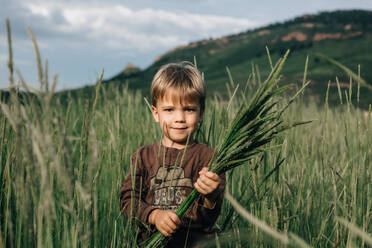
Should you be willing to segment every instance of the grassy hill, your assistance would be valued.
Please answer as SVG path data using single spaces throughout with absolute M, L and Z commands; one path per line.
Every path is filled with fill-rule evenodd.
M 348 11 L 323 12 L 315 15 L 306 15 L 281 23 L 273 24 L 253 30 L 216 39 L 212 39 L 193 42 L 185 46 L 177 47 L 158 57 L 151 65 L 143 70 L 125 70 L 105 81 L 104 84 L 129 84 L 129 88 L 139 90 L 147 94 L 154 74 L 161 65 L 171 62 L 186 61 L 194 61 L 195 56 L 199 69 L 204 73 L 207 86 L 210 93 L 218 92 L 222 94 L 226 92 L 225 84 L 229 81 L 226 66 L 230 69 L 235 82 L 242 84 L 246 82 L 254 66 L 256 75 L 260 75 L 264 79 L 270 71 L 270 64 L 267 56 L 266 47 L 269 49 L 273 63 L 289 48 L 291 53 L 283 71 L 286 83 L 302 83 L 306 58 L 309 55 L 308 79 L 312 81 L 309 90 L 318 102 L 323 102 L 327 86 L 330 80 L 330 101 L 339 103 L 335 77 L 339 77 L 342 91 L 348 90 L 349 82 L 349 77 L 333 65 L 315 55 L 319 53 L 323 54 L 343 64 L 355 72 L 359 64 L 361 68 L 361 77 L 372 85 L 372 73 L 370 69 L 372 65 L 372 11 L 350 10 Z M 367 107 L 371 102 L 371 91 L 361 86 L 361 107 Z M 78 96 L 85 94 L 90 95 L 93 91 L 91 87 L 87 86 L 68 93 Z

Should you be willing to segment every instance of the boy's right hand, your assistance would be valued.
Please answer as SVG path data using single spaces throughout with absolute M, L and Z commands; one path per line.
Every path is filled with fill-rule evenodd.
M 169 210 L 165 210 L 155 209 L 150 214 L 149 218 L 149 222 L 150 224 L 154 224 L 156 227 L 163 235 L 168 236 L 172 235 L 172 234 L 177 228 L 181 223 L 180 219 L 178 217 L 173 211 Z

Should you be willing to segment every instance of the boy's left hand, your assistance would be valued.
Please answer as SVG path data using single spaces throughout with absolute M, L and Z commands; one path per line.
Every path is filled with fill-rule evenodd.
M 208 171 L 208 167 L 204 167 L 199 173 L 199 177 L 194 185 L 195 189 L 201 194 L 205 196 L 210 200 L 214 201 L 216 199 L 212 199 L 215 197 L 208 197 L 213 195 L 215 194 L 210 194 L 214 192 L 215 192 L 219 185 L 220 185 L 221 181 L 220 177 L 215 173 Z

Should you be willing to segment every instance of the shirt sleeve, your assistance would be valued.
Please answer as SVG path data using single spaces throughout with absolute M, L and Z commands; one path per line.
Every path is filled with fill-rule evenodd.
M 216 203 L 212 208 L 208 208 L 204 205 L 205 197 L 200 195 L 194 204 L 193 210 L 196 215 L 197 221 L 202 227 L 204 231 L 208 232 L 212 228 L 218 217 L 221 211 L 224 195 L 225 185 L 226 183 L 225 174 L 220 174 L 221 182 L 218 188 L 211 194 L 216 194 Z M 204 167 L 208 167 L 210 161 L 215 154 L 215 150 L 209 148 L 208 151 L 203 153 L 203 155 L 200 160 L 198 168 L 196 172 L 195 171 L 193 179 L 195 183 L 199 176 L 199 171 Z
M 147 173 L 142 162 L 138 151 L 137 153 L 133 154 L 131 158 L 131 163 L 130 170 L 121 188 L 120 195 L 120 205 L 122 213 L 128 218 L 135 218 L 139 219 L 143 223 L 148 224 L 148 217 L 151 212 L 154 208 L 145 200 L 149 187 L 145 182 L 146 175 Z
M 202 224 L 205 231 L 207 231 L 212 228 L 212 227 L 216 221 L 221 211 L 223 199 L 224 197 L 225 181 L 226 182 L 224 173 L 221 176 L 220 174 L 221 182 L 218 188 L 211 194 L 216 194 L 216 198 L 215 204 L 213 208 L 209 208 L 205 207 L 204 202 L 205 198 L 204 196 L 200 196 L 198 200 L 197 217 Z

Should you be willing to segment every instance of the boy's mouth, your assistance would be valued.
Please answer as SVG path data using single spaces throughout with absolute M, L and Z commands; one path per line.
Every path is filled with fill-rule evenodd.
M 188 128 L 186 127 L 172 127 L 172 129 L 177 130 L 184 130 Z

